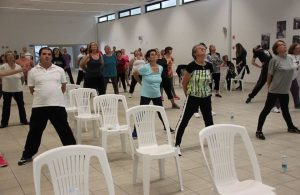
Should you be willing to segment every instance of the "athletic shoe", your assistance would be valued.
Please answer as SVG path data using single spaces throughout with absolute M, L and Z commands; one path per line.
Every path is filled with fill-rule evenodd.
M 248 97 L 245 103 L 247 103 L 247 104 L 251 102 L 251 98 L 249 97 Z
M 6 160 L 4 159 L 2 155 L 0 155 L 0 167 L 6 167 L 8 164 Z
M 201 116 L 201 114 L 197 112 L 195 114 L 194 112 L 194 116 L 197 118 L 200 118 Z
M 261 132 L 263 131 L 256 131 L 256 137 L 261 140 L 265 140 L 265 137 L 263 133 Z
M 291 133 L 293 133 L 300 134 L 300 130 L 296 127 L 291 127 L 293 128 L 288 128 L 288 132 Z
M 218 94 L 215 94 L 216 97 L 222 98 L 222 95 Z
M 21 166 L 26 164 L 32 161 L 32 158 L 26 158 L 22 157 L 18 162 L 18 165 Z
M 212 116 L 216 116 L 216 113 L 212 111 L 211 115 L 212 113 Z
M 271 112 L 276 113 L 280 113 L 280 109 L 276 107 L 274 107 L 271 111 Z
M 176 146 L 177 152 L 178 152 L 178 156 L 182 156 L 182 154 L 180 150 L 180 146 Z

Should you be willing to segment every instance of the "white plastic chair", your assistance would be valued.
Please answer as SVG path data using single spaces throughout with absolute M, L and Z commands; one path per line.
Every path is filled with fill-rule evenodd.
M 107 139 L 108 135 L 117 134 L 119 134 L 121 138 L 121 144 L 123 153 L 124 152 L 126 151 L 125 136 L 127 136 L 129 141 L 131 138 L 131 132 L 128 124 L 122 125 L 120 125 L 118 117 L 119 109 L 118 110 L 119 104 L 121 100 L 123 107 L 125 115 L 128 108 L 125 96 L 123 95 L 109 94 L 105 94 L 107 95 L 102 95 L 95 97 L 93 101 L 94 105 L 94 109 L 95 113 L 101 116 L 101 121 L 100 119 L 101 124 L 100 131 L 102 136 L 101 137 L 101 146 L 105 149 L 107 149 Z M 133 149 L 132 144 L 130 144 L 132 153 L 132 157 L 134 152 Z
M 66 84 L 66 92 L 64 93 L 66 108 L 65 106 L 66 111 L 68 114 L 68 121 L 70 121 L 70 115 L 75 116 L 73 115 L 77 112 L 77 108 L 75 103 L 74 94 L 71 95 L 71 91 L 74 89 L 80 88 L 80 85 L 72 84 Z
M 96 96 L 97 96 L 97 92 L 95 89 L 87 88 L 79 88 L 74 90 L 74 94 L 78 113 L 75 117 L 77 121 L 77 126 L 74 133 L 76 136 L 76 140 L 79 145 L 81 143 L 82 123 L 85 122 L 92 121 L 93 127 L 94 137 L 98 136 L 97 135 L 97 128 L 96 128 L 94 123 L 99 122 L 100 116 L 97 114 L 91 112 L 91 99 Z
M 256 195 L 275 194 L 275 188 L 264 184 L 262 182 L 259 165 L 256 157 L 255 152 L 245 127 L 241 126 L 234 125 L 228 124 L 220 124 L 207 127 L 201 130 L 199 134 L 201 149 L 211 177 L 213 182 L 216 194 L 245 195 Z M 254 180 L 249 180 L 239 181 L 236 171 L 234 155 L 234 141 L 236 136 L 240 136 L 245 146 L 251 162 L 253 170 L 254 176 Z M 210 162 L 208 162 L 204 148 L 205 141 L 207 143 Z
M 241 71 L 235 78 L 231 78 L 230 92 L 232 91 L 233 85 L 235 82 L 241 82 L 242 90 L 243 93 L 244 91 L 244 82 L 242 78 L 242 76 L 245 71 L 246 66 L 244 66 Z
M 89 175 L 90 161 L 91 157 L 95 157 L 99 160 L 102 171 L 105 178 L 109 195 L 114 195 L 115 193 L 113 180 L 110 167 L 108 161 L 105 150 L 102 148 L 97 146 L 79 145 L 73 145 L 69 146 L 65 146 L 52 149 L 43 153 L 36 157 L 33 161 L 33 169 L 34 183 L 36 195 L 41 195 L 41 188 L 40 184 L 41 176 L 41 170 L 43 165 L 47 165 L 49 170 L 55 195 L 68 195 L 72 194 L 89 195 Z
M 220 84 L 219 91 L 221 91 L 221 84 L 222 82 L 225 89 L 226 91 L 227 89 L 227 84 L 226 77 L 228 69 L 228 67 L 226 66 L 221 66 L 220 69 Z
M 183 191 L 182 178 L 178 152 L 177 148 L 173 146 L 170 130 L 169 124 L 164 108 L 159 106 L 145 105 L 133 107 L 127 110 L 127 120 L 129 125 L 131 116 L 132 117 L 136 128 L 138 139 L 138 146 L 135 150 L 133 166 L 133 183 L 136 183 L 139 157 L 143 159 L 143 189 L 144 195 L 149 195 L 150 191 L 150 176 L 151 160 L 157 159 L 159 161 L 160 177 L 162 179 L 165 173 L 164 166 L 165 158 L 171 157 L 175 157 L 175 158 L 180 186 L 181 191 Z M 166 128 L 167 136 L 167 143 L 165 144 L 158 145 L 156 138 L 155 129 L 155 117 L 158 111 L 161 114 Z

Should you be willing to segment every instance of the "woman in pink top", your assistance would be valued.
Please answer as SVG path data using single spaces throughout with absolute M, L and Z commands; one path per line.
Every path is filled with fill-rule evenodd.
M 16 64 L 20 65 L 23 68 L 27 70 L 27 71 L 24 72 L 24 77 L 25 83 L 27 86 L 27 78 L 28 72 L 33 66 L 33 61 L 28 59 L 27 57 L 26 59 L 25 53 L 20 53 L 20 57 L 17 61 L 16 59 Z
M 174 99 L 178 100 L 180 99 L 176 94 L 175 89 L 174 91 L 173 80 L 173 71 L 172 67 L 174 63 L 174 58 L 172 56 L 172 52 L 173 48 L 168 46 L 168 47 L 165 48 L 165 56 L 164 56 L 167 61 L 168 67 L 168 77 L 170 81 L 171 87 L 171 91 L 173 95 Z
M 130 87 L 129 78 L 129 59 L 128 55 L 125 54 L 125 49 L 121 49 L 122 58 L 123 58 L 126 63 L 125 64 L 125 79 L 128 87 L 129 85 Z

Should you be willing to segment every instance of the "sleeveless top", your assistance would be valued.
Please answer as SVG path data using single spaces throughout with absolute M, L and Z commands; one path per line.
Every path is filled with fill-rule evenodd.
M 85 78 L 97 78 L 102 77 L 102 73 L 101 68 L 102 67 L 101 56 L 100 56 L 98 60 L 94 60 L 91 56 L 90 58 L 89 62 L 88 60 L 85 76 Z

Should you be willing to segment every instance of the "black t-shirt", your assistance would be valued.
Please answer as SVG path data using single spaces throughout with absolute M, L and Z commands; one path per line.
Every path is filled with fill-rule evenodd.
M 158 62 L 156 63 L 162 66 L 163 68 L 162 75 L 161 73 L 162 78 L 166 78 L 169 76 L 167 75 L 168 67 L 167 60 L 164 58 L 160 58 L 162 59 L 159 59 L 155 62 Z
M 271 53 L 268 50 L 260 49 L 253 52 L 253 58 L 258 58 L 263 64 L 264 65 L 268 65 L 269 62 L 272 57 Z
M 64 59 L 62 59 L 64 58 L 60 56 L 58 57 L 53 57 L 52 59 L 52 63 L 64 69 L 66 67 L 66 63 Z

